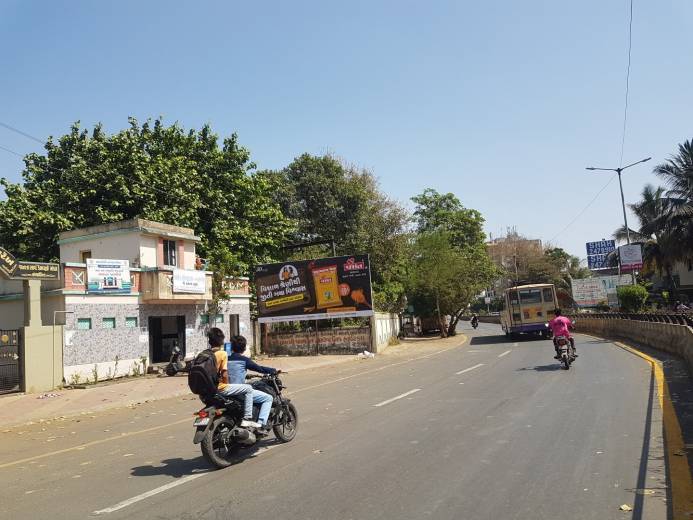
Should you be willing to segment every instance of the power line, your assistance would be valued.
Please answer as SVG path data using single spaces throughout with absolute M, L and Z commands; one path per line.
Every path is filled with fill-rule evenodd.
M 631 64 L 632 36 L 633 8 L 633 0 L 630 0 L 629 32 L 628 35 L 628 56 L 625 93 L 624 111 L 622 133 L 621 148 L 619 166 L 622 167 L 626 132 L 629 92 L 629 83 Z
M 15 151 L 10 149 L 3 146 L 0 146 L 0 150 L 1 149 L 7 152 L 23 158 L 24 156 L 24 155 Z
M 560 235 L 572 226 L 584 213 L 597 199 L 602 192 L 609 186 L 616 176 L 617 175 L 612 175 L 608 182 L 604 185 L 584 208 L 560 231 L 553 237 L 548 241 L 551 242 Z
M 45 144 L 45 140 L 42 140 L 25 132 L 5 123 L 4 123 L 0 121 L 0 126 L 1 126 L 9 130 L 14 132 L 27 138 L 35 141 L 41 144 Z

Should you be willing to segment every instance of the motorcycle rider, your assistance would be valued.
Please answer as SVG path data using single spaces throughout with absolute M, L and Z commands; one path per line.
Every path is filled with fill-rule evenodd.
M 232 352 L 228 360 L 228 367 L 229 381 L 232 383 L 245 383 L 247 370 L 251 370 L 257 372 L 265 374 L 277 374 L 282 371 L 273 368 L 260 365 L 251 360 L 249 357 L 243 355 L 247 346 L 247 341 L 245 337 L 240 335 L 236 335 L 231 338 L 231 348 Z M 260 410 L 258 418 L 260 425 L 257 433 L 264 435 L 269 433 L 267 422 L 270 412 L 273 399 L 271 395 L 253 388 L 252 393 L 252 398 L 253 402 L 260 405 Z
M 574 339 L 570 334 L 570 330 L 573 326 L 572 321 L 566 317 L 562 316 L 562 312 L 560 308 L 556 308 L 554 311 L 554 318 L 549 321 L 549 327 L 553 333 L 553 341 L 556 352 L 555 359 L 560 359 L 559 348 L 556 340 L 557 336 L 564 336 L 569 339 L 575 358 L 577 356 Z
M 244 428 L 259 428 L 261 425 L 253 421 L 253 387 L 247 384 L 237 384 L 229 381 L 227 364 L 228 362 L 228 354 L 221 348 L 224 343 L 225 336 L 222 330 L 216 327 L 212 327 L 208 333 L 208 339 L 210 347 L 215 356 L 217 369 L 219 374 L 218 392 L 225 396 L 244 395 L 244 417 L 240 426 Z
M 478 325 L 478 315 L 475 313 L 473 313 L 471 320 L 471 324 L 473 328 L 476 328 Z

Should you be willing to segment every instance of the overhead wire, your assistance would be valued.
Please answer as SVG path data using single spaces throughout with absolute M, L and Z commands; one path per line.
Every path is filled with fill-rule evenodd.
M 627 126 L 628 102 L 629 98 L 629 85 L 631 65 L 632 47 L 632 34 L 633 12 L 633 0 L 630 0 L 629 5 L 628 44 L 628 55 L 626 73 L 626 80 L 624 100 L 624 106 L 622 130 L 620 154 L 619 167 L 621 167 L 623 162 L 624 151 Z M 597 193 L 594 197 L 570 222 L 566 227 L 549 240 L 552 241 L 561 234 L 571 227 L 585 212 L 596 200 L 603 191 L 609 186 L 616 176 L 614 173 L 609 180 Z

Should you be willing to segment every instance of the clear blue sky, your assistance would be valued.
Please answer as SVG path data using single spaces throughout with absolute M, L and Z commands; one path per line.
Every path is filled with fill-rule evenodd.
M 628 0 L 443 2 L 397 1 L 306 2 L 44 1 L 3 0 L 0 6 L 1 121 L 39 137 L 63 134 L 76 119 L 88 127 L 101 120 L 110 132 L 124 127 L 130 114 L 142 120 L 160 115 L 191 128 L 209 122 L 221 135 L 236 132 L 260 168 L 280 168 L 305 151 L 316 154 L 328 151 L 376 173 L 385 192 L 403 202 L 427 187 L 456 193 L 466 206 L 481 210 L 493 235 L 511 225 L 527 236 L 549 240 L 561 231 L 597 193 L 609 176 L 585 172 L 584 167 L 619 165 L 626 60 Z M 653 161 L 624 173 L 626 201 L 635 201 L 645 182 L 657 182 L 650 168 L 676 151 L 677 143 L 693 137 L 693 3 L 689 0 L 651 1 L 635 0 L 630 108 L 624 164 L 652 155 Z M 607 237 L 623 222 L 615 180 L 575 224 L 552 242 L 584 258 L 584 242 Z M 21 153 L 41 150 L 39 144 L 0 127 L 0 145 Z M 0 175 L 18 181 L 22 166 L 20 158 L 0 149 Z

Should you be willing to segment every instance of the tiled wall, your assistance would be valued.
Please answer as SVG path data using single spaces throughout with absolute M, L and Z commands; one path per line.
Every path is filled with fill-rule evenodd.
M 202 325 L 200 317 L 205 310 L 203 305 L 193 305 L 113 304 L 68 304 L 66 310 L 75 312 L 66 316 L 64 357 L 66 366 L 91 364 L 114 361 L 116 355 L 121 359 L 134 359 L 150 355 L 148 321 L 150 316 L 185 316 L 186 328 L 186 352 L 202 351 L 207 346 L 206 335 L 208 325 Z M 223 306 L 224 323 L 211 324 L 208 326 L 219 326 L 229 337 L 229 314 L 238 314 L 241 332 L 252 343 L 252 332 L 249 307 L 245 300 L 232 300 Z M 91 318 L 92 330 L 77 330 L 77 322 L 79 318 Z M 126 317 L 138 317 L 138 328 L 125 327 Z M 109 329 L 103 327 L 103 318 L 115 318 L 116 329 Z

